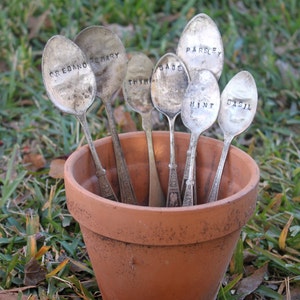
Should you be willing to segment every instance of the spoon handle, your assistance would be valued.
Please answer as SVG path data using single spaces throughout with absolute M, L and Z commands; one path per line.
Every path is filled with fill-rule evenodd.
M 86 114 L 84 112 L 84 114 L 76 116 L 82 127 L 87 141 L 89 146 L 92 157 L 95 165 L 96 171 L 96 175 L 98 179 L 100 190 L 100 196 L 105 198 L 108 199 L 118 201 L 118 200 L 106 176 L 106 172 L 104 168 L 102 166 L 100 160 L 98 156 L 93 142 L 91 136 L 86 118 Z
M 137 204 L 137 202 L 131 181 L 121 145 L 115 124 L 112 107 L 110 101 L 106 101 L 102 99 L 105 106 L 106 111 L 110 129 L 114 150 L 116 162 L 116 166 L 118 175 L 119 186 L 120 190 L 121 200 L 123 203 L 132 204 Z
M 186 161 L 185 166 L 184 173 L 182 181 L 181 190 L 181 196 L 183 200 L 184 196 L 186 188 L 186 183 L 188 179 L 189 170 L 190 166 L 191 158 L 190 160 L 191 154 L 191 144 L 189 144 L 189 147 L 187 151 L 186 157 Z M 194 185 L 194 200 L 198 198 L 197 197 L 196 185 Z M 194 165 L 194 178 L 196 178 L 196 168 Z M 194 204 L 196 204 L 195 202 Z
M 186 186 L 183 201 L 183 206 L 190 206 L 194 205 L 195 199 L 194 199 L 195 179 L 195 168 L 196 148 L 199 135 L 198 133 L 192 133 L 191 136 L 189 150 L 190 148 L 190 155 L 188 165 L 189 166 L 188 171 L 188 178 L 186 182 Z
M 174 128 L 176 116 L 172 118 L 168 118 L 169 125 L 170 131 L 170 154 L 169 175 L 168 187 L 167 198 L 167 202 L 166 206 L 169 207 L 174 207 L 181 206 L 180 188 L 179 187 L 177 172 L 177 168 L 175 156 L 175 151 L 174 132 Z
M 145 132 L 147 140 L 148 151 L 149 167 L 149 206 L 160 207 L 165 206 L 165 199 L 161 186 L 157 171 L 153 147 L 152 132 L 152 123 L 151 121 L 152 111 L 148 112 L 150 113 L 146 113 L 142 114 L 142 125 L 143 129 Z
M 224 144 L 221 155 L 218 167 L 216 173 L 207 202 L 212 202 L 217 201 L 219 189 L 220 184 L 222 175 L 226 160 L 228 154 L 229 148 L 234 137 L 235 136 L 224 136 Z

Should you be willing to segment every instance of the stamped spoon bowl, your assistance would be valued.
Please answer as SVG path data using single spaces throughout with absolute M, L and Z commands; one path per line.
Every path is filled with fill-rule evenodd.
M 222 174 L 231 142 L 235 137 L 245 131 L 249 127 L 252 122 L 256 112 L 258 99 L 257 89 L 255 81 L 252 75 L 247 71 L 241 71 L 232 78 L 225 87 L 221 95 L 221 105 L 218 120 L 219 125 L 224 135 L 224 144 L 219 163 L 210 193 L 208 197 L 208 202 L 212 202 L 217 200 Z
M 86 118 L 86 112 L 93 102 L 95 98 L 96 90 L 96 82 L 94 74 L 84 54 L 78 46 L 64 36 L 56 35 L 49 39 L 44 49 L 42 59 L 42 74 L 44 83 L 48 96 L 55 106 L 63 112 L 74 115 L 81 124 L 85 134 L 95 165 L 100 188 L 100 195 L 108 199 L 118 200 L 106 176 L 106 171 L 102 166 L 91 137 Z
M 205 69 L 211 71 L 218 80 L 220 77 L 223 69 L 224 61 L 224 52 L 222 38 L 218 28 L 214 21 L 207 15 L 202 12 L 191 19 L 183 30 L 178 43 L 177 51 L 177 55 L 182 59 L 186 66 L 192 80 L 196 77 L 199 70 Z

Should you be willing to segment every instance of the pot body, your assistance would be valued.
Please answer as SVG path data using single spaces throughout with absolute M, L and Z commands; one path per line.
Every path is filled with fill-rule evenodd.
M 201 136 L 198 143 L 196 164 L 198 205 L 187 207 L 163 208 L 146 206 L 148 201 L 149 172 L 146 139 L 144 132 L 135 132 L 120 135 L 121 143 L 135 192 L 140 205 L 125 204 L 108 200 L 97 195 L 99 192 L 93 162 L 86 145 L 73 153 L 68 159 L 65 166 L 65 184 L 68 208 L 73 217 L 79 222 L 89 255 L 103 299 L 108 300 L 160 299 L 165 300 L 177 300 L 215 299 L 221 282 L 230 260 L 242 228 L 253 214 L 255 208 L 259 178 L 259 170 L 253 159 L 241 150 L 231 147 L 225 167 L 220 188 L 219 200 L 213 203 L 204 203 L 208 195 L 217 167 L 223 144 L 223 142 Z M 167 192 L 169 155 L 169 132 L 153 132 L 153 144 L 158 172 L 163 190 Z M 97 152 L 117 195 L 118 193 L 118 183 L 112 142 L 110 136 L 95 142 Z M 178 174 L 178 178 L 182 178 L 190 135 L 186 133 L 175 133 L 175 148 Z

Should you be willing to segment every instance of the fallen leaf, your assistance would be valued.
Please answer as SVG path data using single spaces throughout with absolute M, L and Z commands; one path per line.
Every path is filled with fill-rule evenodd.
M 34 101 L 30 99 L 23 99 L 18 102 L 18 106 L 32 106 L 34 103 Z
M 276 193 L 274 197 L 272 199 L 269 205 L 269 207 L 272 211 L 277 212 L 278 210 L 281 206 L 283 199 L 283 193 Z
M 39 259 L 40 258 L 48 252 L 51 247 L 49 246 L 43 245 L 38 251 L 35 255 L 35 257 L 34 255 L 35 259 Z
M 134 26 L 130 24 L 131 25 L 126 26 L 122 26 L 118 24 L 107 24 L 107 27 L 120 37 L 122 40 L 128 38 L 130 38 L 134 37 L 135 31 Z
M 295 202 L 300 202 L 300 196 L 295 196 L 297 197 L 293 197 L 292 200 Z
M 49 273 L 47 274 L 47 278 L 49 278 L 56 275 L 59 272 L 69 263 L 69 259 L 68 258 L 66 259 L 59 264 L 56 268 Z
M 25 265 L 25 272 L 24 285 L 36 285 L 42 281 L 45 280 L 46 276 L 46 271 L 35 258 L 31 258 L 29 262 Z
M 292 87 L 292 77 L 295 81 L 299 80 L 300 76 L 300 75 L 299 71 L 288 63 L 281 60 L 277 60 L 275 63 L 275 64 L 279 70 L 283 82 L 287 88 L 290 87 Z
M 53 160 L 52 160 L 50 164 L 49 175 L 51 177 L 57 179 L 63 179 L 64 177 L 64 165 L 66 160 L 65 159 L 57 158 Z
M 285 225 L 283 229 L 280 234 L 278 244 L 279 244 L 279 248 L 282 250 L 284 250 L 286 246 L 286 240 L 289 229 L 292 222 L 294 218 L 294 217 L 295 216 L 291 215 L 288 221 Z
M 37 17 L 31 16 L 28 21 L 28 26 L 30 30 L 29 35 L 29 39 L 36 38 L 34 37 L 38 36 L 40 30 L 44 24 L 48 24 L 49 22 L 48 18 L 47 18 L 50 12 L 50 10 L 46 10 L 44 13 Z
M 165 23 L 170 23 L 175 21 L 178 20 L 181 15 L 182 14 L 178 13 L 170 15 L 166 15 L 162 13 L 158 15 L 158 22 Z
M 37 171 L 45 167 L 46 163 L 46 161 L 42 154 L 35 153 L 25 153 L 23 157 L 23 161 L 22 161 L 25 166 L 26 169 L 32 171 Z
M 114 109 L 114 117 L 117 125 L 120 126 L 121 130 L 124 132 L 128 132 L 135 131 L 137 130 L 135 122 L 133 121 L 129 112 L 125 111 L 125 110 L 124 106 L 121 105 Z
M 84 271 L 89 273 L 90 272 L 90 268 L 85 264 L 82 262 L 74 260 L 76 259 L 69 258 L 70 260 L 70 270 L 74 273 L 80 272 Z
M 243 255 L 244 264 L 248 264 L 253 262 L 253 261 L 257 256 L 257 255 L 247 250 L 244 250 Z
M 260 286 L 263 281 L 264 276 L 267 271 L 268 267 L 268 265 L 266 264 L 259 269 L 258 269 L 251 275 L 241 280 L 237 288 L 237 295 L 240 297 L 237 299 L 241 300 L 245 299 L 246 296 L 251 294 L 253 292 Z
M 255 272 L 256 268 L 254 265 L 250 264 L 251 265 L 245 265 L 244 268 L 244 277 L 248 277 L 249 276 Z

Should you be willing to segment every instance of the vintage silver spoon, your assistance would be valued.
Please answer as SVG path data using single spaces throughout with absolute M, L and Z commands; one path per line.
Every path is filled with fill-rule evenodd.
M 116 159 L 116 163 L 120 192 L 121 201 L 130 204 L 137 204 L 136 198 L 127 166 L 121 146 L 113 115 L 112 102 L 120 89 L 126 74 L 128 58 L 127 58 L 126 51 L 121 41 L 117 35 L 107 28 L 103 26 L 91 26 L 81 31 L 75 38 L 75 43 L 83 50 L 87 57 L 94 73 L 96 77 L 97 89 L 96 95 L 104 102 L 110 129 Z
M 224 136 L 224 145 L 217 170 L 208 199 L 208 202 L 212 202 L 217 200 L 221 178 L 229 149 L 231 143 L 234 137 L 235 137 L 247 129 L 250 125 L 256 113 L 258 97 L 256 85 L 254 78 L 248 71 L 241 71 L 232 78 L 225 87 L 221 95 L 221 105 L 218 120 L 219 125 L 223 132 Z
M 220 93 L 218 83 L 213 73 L 207 70 L 202 70 L 198 72 L 198 78 L 194 78 L 189 84 L 183 99 L 181 114 L 182 120 L 185 126 L 191 130 L 190 149 L 191 149 L 188 175 L 183 202 L 183 206 L 191 206 L 196 203 L 196 199 L 194 199 L 195 173 L 195 161 L 197 144 L 200 134 L 213 125 L 217 118 L 220 106 Z
M 220 78 L 224 64 L 224 53 L 222 37 L 215 22 L 207 15 L 202 12 L 191 19 L 185 27 L 180 37 L 177 49 L 177 55 L 182 59 L 186 66 L 192 80 L 196 77 L 197 79 L 199 70 L 205 69 L 211 71 L 218 80 Z M 181 190 L 182 197 L 184 196 L 186 183 L 190 166 L 189 167 L 191 149 L 189 147 L 187 151 L 186 162 L 182 181 Z M 196 199 L 196 189 L 194 192 Z
M 49 39 L 44 49 L 42 59 L 42 74 L 45 87 L 48 95 L 50 99 L 57 108 L 66 113 L 74 115 L 82 125 L 95 165 L 100 188 L 100 195 L 105 198 L 113 200 L 118 200 L 106 176 L 106 171 L 102 166 L 91 137 L 86 118 L 86 112 L 95 99 L 96 91 L 96 82 L 94 74 L 84 54 L 78 46 L 64 36 L 56 35 Z
M 152 101 L 156 109 L 158 110 L 167 117 L 169 123 L 170 133 L 170 154 L 169 175 L 169 179 L 167 197 L 167 206 L 181 206 L 181 201 L 180 190 L 178 182 L 176 159 L 175 160 L 174 127 L 176 118 L 180 112 L 183 97 L 189 82 L 189 75 L 184 64 L 178 56 L 172 53 L 167 53 L 159 59 L 154 69 L 151 85 L 151 93 Z
M 158 207 L 165 206 L 165 198 L 161 186 L 157 171 L 153 147 L 152 134 L 152 114 L 154 107 L 151 98 L 150 90 L 151 78 L 154 67 L 153 62 L 143 53 L 136 52 L 131 54 L 131 57 L 128 63 L 127 71 L 125 79 L 123 83 L 123 91 L 124 97 L 130 107 L 141 115 L 142 119 L 142 126 L 145 132 L 147 141 L 149 162 L 149 206 L 154 206 Z
M 190 75 L 191 80 L 196 77 L 199 70 L 205 69 L 211 71 L 218 80 L 220 77 L 223 69 L 224 61 L 224 52 L 222 38 L 218 28 L 214 21 L 207 15 L 202 12 L 191 19 L 183 30 L 178 43 L 177 51 L 177 55 L 182 59 L 186 66 Z

